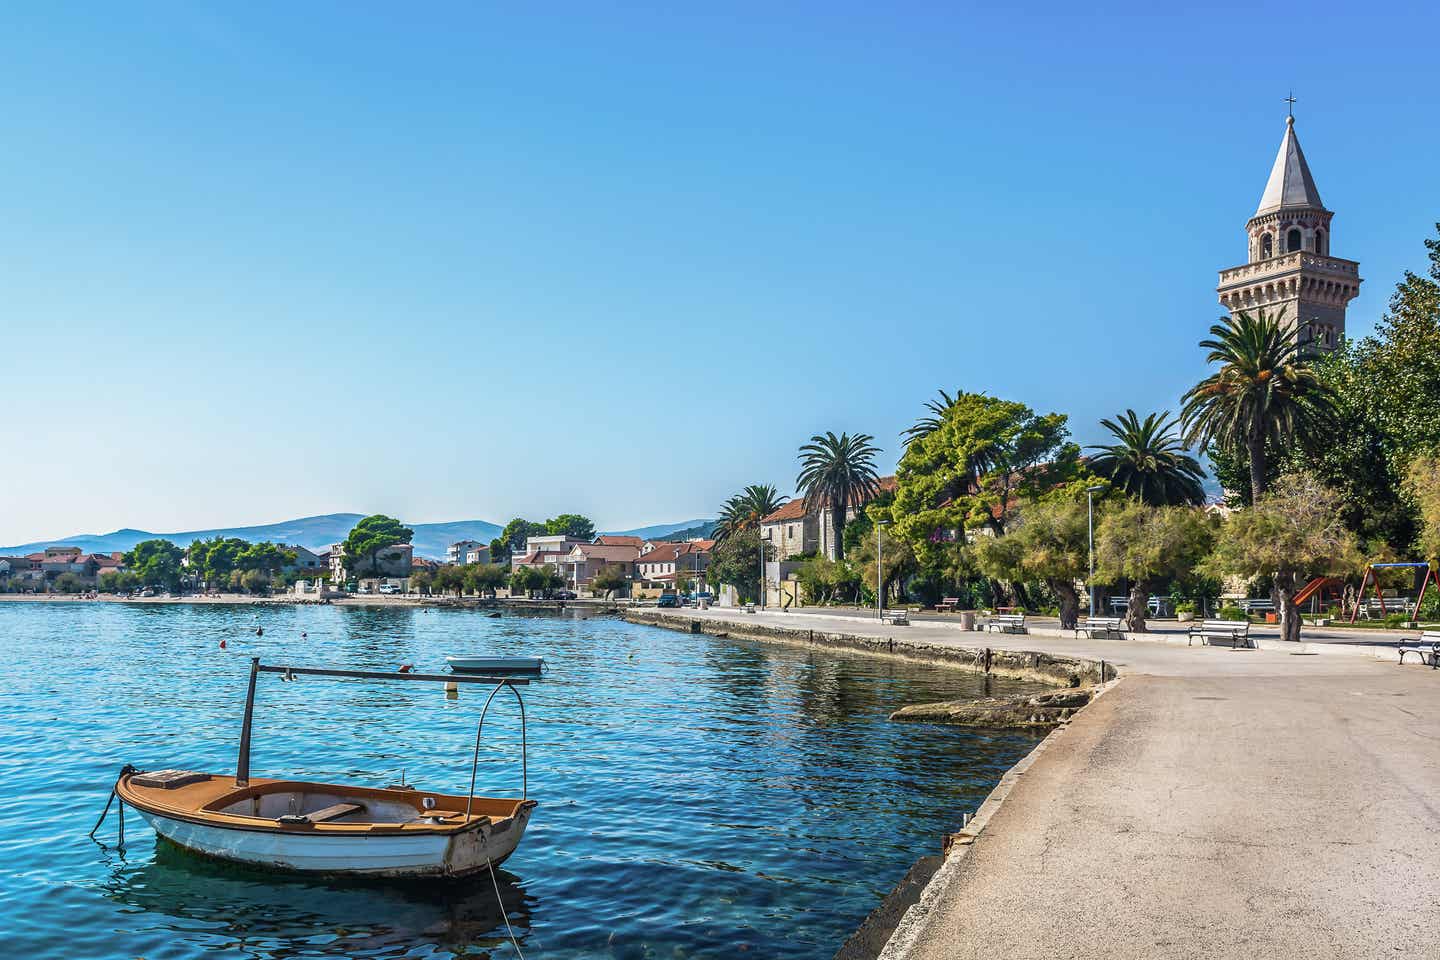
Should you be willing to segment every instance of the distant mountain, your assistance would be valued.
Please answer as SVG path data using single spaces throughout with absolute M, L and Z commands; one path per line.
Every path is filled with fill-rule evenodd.
M 712 537 L 718 524 L 716 520 L 706 520 L 693 526 L 674 531 L 652 539 L 661 539 L 669 541 L 685 541 L 695 539 L 707 539 Z
M 273 524 L 169 533 L 156 533 L 133 529 L 121 529 L 108 534 L 85 534 L 0 548 L 0 555 L 13 555 L 37 552 L 48 546 L 63 545 L 77 546 L 88 552 L 124 551 L 147 539 L 165 539 L 182 546 L 188 546 L 193 540 L 217 537 L 235 537 L 252 542 L 267 541 L 295 544 L 319 551 L 343 540 L 363 515 L 354 513 L 339 513 L 291 520 Z M 503 530 L 499 525 L 481 520 L 411 524 L 414 534 L 413 542 L 417 555 L 443 559 L 448 544 L 463 539 L 473 539 L 486 544 Z
M 675 537 L 680 533 L 687 533 L 689 537 L 697 537 L 706 536 L 714 527 L 716 520 L 693 519 L 687 521 L 665 524 L 659 524 L 626 530 L 608 531 L 603 532 L 615 535 L 637 536 L 646 539 L 666 539 Z M 705 530 L 701 533 L 689 532 L 694 530 Z

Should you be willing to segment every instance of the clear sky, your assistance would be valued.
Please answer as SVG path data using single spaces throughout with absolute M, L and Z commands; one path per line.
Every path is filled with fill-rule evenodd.
M 1286 92 L 1296 91 L 1297 131 L 1334 222 L 1333 253 L 1361 261 L 1365 287 L 1350 309 L 1351 333 L 1369 330 L 1403 269 L 1420 267 L 1440 206 L 1435 4 L 1256 3 L 1168 5 L 836 3 L 618 4 L 9 4 L 0 16 L 0 544 L 129 526 L 161 531 L 261 522 L 332 511 L 390 512 L 415 521 L 585 513 L 609 529 L 713 514 L 722 498 L 749 481 L 793 485 L 796 446 L 823 429 L 872 432 L 893 469 L 901 432 L 938 388 L 982 390 L 1069 414 L 1078 441 L 1098 440 L 1098 417 L 1168 407 L 1205 369 L 1196 342 L 1218 315 L 1216 270 L 1245 260 L 1244 235 L 1283 133 Z

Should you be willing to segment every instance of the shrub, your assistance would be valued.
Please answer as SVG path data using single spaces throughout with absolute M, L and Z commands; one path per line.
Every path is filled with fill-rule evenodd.
M 1224 620 L 1244 621 L 1249 619 L 1246 611 L 1237 606 L 1231 605 L 1220 607 L 1216 618 Z
M 1197 608 L 1195 602 L 1186 600 L 1188 601 L 1181 601 L 1175 604 L 1175 609 L 1176 613 L 1185 613 L 1194 614 Z

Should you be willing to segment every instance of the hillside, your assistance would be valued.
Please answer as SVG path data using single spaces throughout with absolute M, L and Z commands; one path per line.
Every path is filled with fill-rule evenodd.
M 158 538 L 169 540 L 183 547 L 198 539 L 233 537 L 253 542 L 268 541 L 300 545 L 316 551 L 321 551 L 342 540 L 364 515 L 356 513 L 337 513 L 289 520 L 271 524 L 162 533 L 126 528 L 103 534 L 83 534 L 4 547 L 0 547 L 0 555 L 23 555 L 57 545 L 77 546 L 86 551 L 104 553 L 129 550 L 141 541 Z M 501 526 L 484 520 L 462 520 L 445 522 L 410 524 L 415 533 L 413 539 L 416 555 L 443 559 L 448 544 L 463 539 L 472 539 L 487 544 L 501 532 Z M 683 522 L 653 525 L 630 530 L 610 532 L 656 539 L 682 532 L 689 536 L 704 535 L 690 531 L 713 526 L 713 521 L 689 520 Z
M 193 540 L 217 537 L 234 537 L 253 542 L 266 540 L 300 545 L 319 552 L 342 540 L 364 515 L 354 513 L 340 513 L 289 520 L 265 525 L 159 533 L 126 528 L 106 534 L 83 534 L 0 548 L 0 554 L 23 554 L 38 551 L 53 545 L 73 545 L 89 552 L 107 552 L 128 550 L 141 541 L 157 538 L 169 540 L 181 546 L 188 546 Z M 487 543 L 501 532 L 501 528 L 496 524 L 481 520 L 412 524 L 416 554 L 428 557 L 443 558 L 447 544 L 462 539 L 472 539 Z

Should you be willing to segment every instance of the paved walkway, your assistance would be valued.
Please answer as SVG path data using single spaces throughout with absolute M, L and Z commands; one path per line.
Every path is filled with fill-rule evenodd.
M 1193 647 L 1169 643 L 969 634 L 920 622 L 908 628 L 828 621 L 825 629 L 968 646 L 1032 649 L 1105 659 L 1120 666 L 1124 679 L 1052 740 L 954 868 L 942 871 L 938 898 L 915 926 L 919 934 L 892 955 L 920 960 L 1081 957 L 1148 958 L 1440 958 L 1440 671 L 1370 657 Z M 796 626 L 804 615 L 686 611 L 682 615 Z

